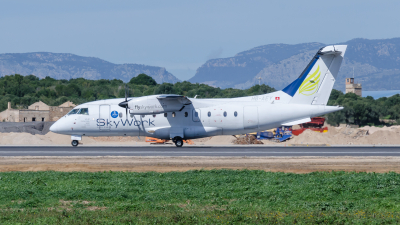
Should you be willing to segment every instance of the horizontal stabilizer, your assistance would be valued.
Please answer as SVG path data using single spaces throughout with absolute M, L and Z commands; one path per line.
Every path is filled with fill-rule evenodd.
M 307 118 L 305 118 L 293 121 L 288 122 L 281 124 L 284 126 L 291 126 L 300 124 L 310 122 L 311 120 L 309 117 Z

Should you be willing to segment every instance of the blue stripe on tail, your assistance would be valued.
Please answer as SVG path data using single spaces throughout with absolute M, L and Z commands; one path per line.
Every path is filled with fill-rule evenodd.
M 293 97 L 302 83 L 309 73 L 314 66 L 318 59 L 319 59 L 319 55 L 317 54 L 311 62 L 306 69 L 299 78 L 298 78 L 282 90 L 284 92 Z

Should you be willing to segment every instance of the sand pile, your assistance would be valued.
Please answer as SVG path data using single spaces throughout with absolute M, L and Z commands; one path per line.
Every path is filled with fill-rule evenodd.
M 68 135 L 63 135 L 49 132 L 45 135 L 33 135 L 29 133 L 16 133 L 12 132 L 10 133 L 0 133 L 0 145 L 30 145 L 34 146 L 39 145 L 71 145 L 71 137 Z M 147 145 L 143 136 L 140 141 L 137 137 L 86 137 L 84 136 L 80 142 L 83 145 L 135 145 L 142 144 Z
M 232 145 L 233 143 L 236 139 L 234 136 L 230 135 L 222 135 L 220 136 L 216 136 L 208 138 L 209 139 L 204 142 L 204 145 Z M 193 140 L 195 142 L 195 144 L 197 143 L 197 139 Z
M 296 136 L 290 140 L 285 143 L 290 144 L 318 144 L 341 145 L 400 145 L 400 126 L 395 126 L 393 127 L 385 127 L 381 128 L 377 127 L 370 127 L 354 128 L 342 127 L 338 128 L 332 127 L 328 127 L 328 133 L 323 133 L 315 132 L 311 130 L 307 130 L 298 136 Z
M 16 133 L 12 132 L 10 133 L 1 133 L 0 136 L 0 145 L 70 145 L 71 141 L 70 136 L 62 135 L 49 132 L 45 135 L 33 135 L 29 133 Z M 86 141 L 90 143 L 90 140 Z
M 394 126 L 386 127 L 388 126 L 380 127 L 374 127 L 366 126 L 359 129 L 368 130 L 370 135 L 371 134 L 372 134 L 377 131 L 393 131 L 400 130 L 400 126 L 398 125 Z

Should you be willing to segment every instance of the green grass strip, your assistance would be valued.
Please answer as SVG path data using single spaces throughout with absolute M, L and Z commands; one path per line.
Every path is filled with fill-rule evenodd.
M 376 173 L 318 172 L 307 174 L 276 173 L 253 170 L 194 170 L 196 171 L 163 173 L 107 172 L 14 172 L 0 173 L 0 224 L 131 224 L 218 224 L 222 223 L 245 224 L 358 224 L 400 224 L 400 175 L 395 173 Z

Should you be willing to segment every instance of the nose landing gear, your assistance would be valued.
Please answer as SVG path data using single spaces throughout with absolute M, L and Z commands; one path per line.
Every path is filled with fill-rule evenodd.
M 73 147 L 77 147 L 79 145 L 79 141 L 83 140 L 82 139 L 82 136 L 80 135 L 71 135 L 71 144 Z
M 76 140 L 72 140 L 71 144 L 73 147 L 77 147 L 79 144 L 80 143 Z

